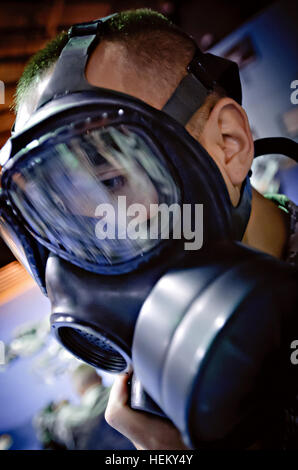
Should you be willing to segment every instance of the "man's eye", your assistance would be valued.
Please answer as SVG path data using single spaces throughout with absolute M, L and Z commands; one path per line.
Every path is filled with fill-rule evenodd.
M 123 175 L 119 175 L 114 177 L 106 179 L 101 181 L 106 187 L 108 189 L 112 191 L 115 191 L 119 189 L 125 185 L 126 181 L 125 177 Z

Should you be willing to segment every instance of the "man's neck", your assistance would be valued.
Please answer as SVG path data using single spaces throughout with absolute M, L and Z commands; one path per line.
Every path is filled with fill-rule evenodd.
M 255 248 L 280 259 L 284 257 L 286 247 L 289 235 L 289 216 L 274 203 L 263 196 L 255 190 L 253 188 L 252 205 L 251 214 L 247 228 L 243 238 L 242 242 L 253 248 Z

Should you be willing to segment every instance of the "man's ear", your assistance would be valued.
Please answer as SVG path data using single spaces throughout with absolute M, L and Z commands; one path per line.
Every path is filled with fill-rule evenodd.
M 200 137 L 200 142 L 214 159 L 219 167 L 227 184 L 229 190 L 231 185 L 235 188 L 239 188 L 247 175 L 252 163 L 254 152 L 254 146 L 251 132 L 247 116 L 243 108 L 236 102 L 233 99 L 224 97 L 220 99 L 215 105 L 209 115 Z

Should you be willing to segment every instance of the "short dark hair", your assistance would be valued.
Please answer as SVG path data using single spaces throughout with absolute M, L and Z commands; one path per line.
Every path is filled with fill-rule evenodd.
M 142 74 L 155 75 L 158 79 L 161 86 L 177 84 L 177 75 L 181 74 L 187 62 L 192 58 L 195 48 L 194 41 L 185 33 L 178 28 L 163 15 L 150 9 L 137 9 L 122 12 L 105 22 L 101 39 L 123 43 L 127 47 L 128 55 L 136 66 L 136 70 L 141 69 Z M 57 61 L 68 40 L 67 32 L 63 31 L 32 57 L 26 66 L 17 86 L 15 101 L 15 109 L 18 110 L 20 104 L 32 84 Z M 151 74 L 153 69 L 156 74 Z

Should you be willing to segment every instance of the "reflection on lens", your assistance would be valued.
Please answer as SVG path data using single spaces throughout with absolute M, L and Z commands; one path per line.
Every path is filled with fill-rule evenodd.
M 153 208 L 160 204 L 171 204 L 179 202 L 179 191 L 169 170 L 155 148 L 136 133 L 122 126 L 96 129 L 56 142 L 45 142 L 30 152 L 25 162 L 17 165 L 13 174 L 10 189 L 10 193 L 14 203 L 32 230 L 45 241 L 75 256 L 79 259 L 99 264 L 118 263 L 132 259 L 150 249 L 158 243 L 160 237 L 150 238 L 150 223 L 156 222 Z

